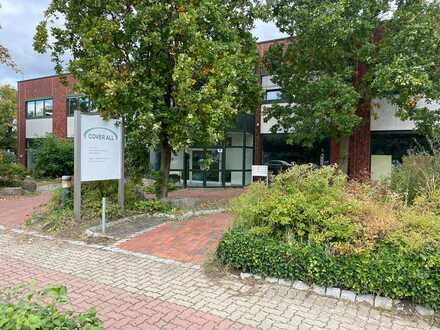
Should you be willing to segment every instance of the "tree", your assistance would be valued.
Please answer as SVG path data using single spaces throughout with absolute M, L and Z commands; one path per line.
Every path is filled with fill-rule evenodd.
M 7 48 L 0 44 L 0 64 L 5 65 L 11 68 L 16 69 L 16 65 L 11 56 Z M 1 30 L 1 26 L 0 24 L 0 28 Z M 0 7 L 1 9 L 1 4 Z
M 161 147 L 161 197 L 166 197 L 171 155 L 173 151 L 181 150 L 196 142 L 213 143 L 221 139 L 225 128 L 239 111 L 255 111 L 259 98 L 258 80 L 255 74 L 256 60 L 255 41 L 250 33 L 258 7 L 250 0 L 196 0 L 192 1 L 176 0 L 161 1 L 119 0 L 98 1 L 94 0 L 53 0 L 46 12 L 45 20 L 38 25 L 34 41 L 34 48 L 40 52 L 51 51 L 58 73 L 63 71 L 63 60 L 65 53 L 71 56 L 66 68 L 79 80 L 77 89 L 90 96 L 99 112 L 106 117 L 123 118 L 128 134 L 133 134 L 139 142 Z M 48 26 L 50 19 L 64 16 L 64 24 Z
M 2 85 L 0 88 L 0 150 L 8 150 L 6 149 L 14 150 L 16 146 L 16 90 L 8 85 Z
M 438 2 L 425 0 L 272 0 L 269 4 L 271 12 L 280 30 L 291 37 L 288 47 L 274 46 L 267 52 L 265 63 L 274 80 L 281 88 L 288 105 L 268 108 L 265 115 L 278 119 L 278 124 L 274 129 L 285 129 L 289 134 L 289 142 L 309 145 L 317 141 L 330 137 L 342 140 L 362 125 L 367 125 L 372 100 L 376 98 L 388 98 L 398 109 L 398 115 L 403 119 L 415 119 L 421 129 L 432 128 L 435 121 L 439 122 L 440 111 L 430 111 L 419 102 L 423 97 L 429 100 L 440 100 L 440 8 Z

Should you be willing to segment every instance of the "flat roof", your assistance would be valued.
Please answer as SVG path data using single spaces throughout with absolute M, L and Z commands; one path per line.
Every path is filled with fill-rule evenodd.
M 62 74 L 56 74 L 44 76 L 33 78 L 26 79 L 22 80 L 18 80 L 17 83 L 27 82 L 30 81 L 44 79 L 58 77 L 66 76 L 70 74 L 71 73 L 64 73 Z
M 271 43 L 287 40 L 292 38 L 290 37 L 282 37 L 284 38 L 269 39 L 271 40 L 258 41 L 257 44 L 260 44 Z

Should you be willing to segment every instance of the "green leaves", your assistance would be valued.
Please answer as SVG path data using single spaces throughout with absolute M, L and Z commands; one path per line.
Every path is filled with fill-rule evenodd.
M 78 329 L 91 330 L 97 330 L 102 329 L 101 323 L 96 316 L 96 310 L 92 309 L 84 313 L 75 314 L 71 311 L 67 310 L 60 311 L 58 304 L 63 304 L 67 302 L 66 289 L 64 286 L 50 286 L 39 290 L 35 288 L 35 285 L 23 285 L 19 287 L 0 292 L 0 328 L 7 330 L 15 330 L 20 329 L 25 330 L 50 329 L 59 329 L 74 330 Z
M 15 121 L 17 117 L 16 114 L 16 93 L 15 89 L 8 85 L 2 85 L 0 88 L 0 150 L 5 150 L 7 149 L 14 150 L 16 146 L 16 132 Z
M 336 138 L 349 135 L 360 124 L 360 118 L 355 114 L 360 103 L 368 103 L 375 98 L 389 98 L 399 109 L 398 114 L 404 119 L 416 120 L 425 133 L 430 133 L 429 126 L 440 124 L 438 114 L 428 112 L 427 107 L 417 102 L 424 98 L 432 100 L 440 99 L 440 24 L 440 5 L 436 2 L 425 0 L 399 2 L 394 9 L 392 0 L 340 0 L 336 1 L 322 0 L 273 0 L 269 4 L 278 27 L 292 38 L 288 48 L 274 47 L 266 54 L 265 63 L 275 83 L 281 86 L 283 95 L 289 104 L 268 109 L 266 117 L 274 117 L 279 120 L 279 127 L 289 132 L 291 142 L 309 145 L 326 137 Z
M 99 112 L 108 117 L 124 117 L 128 130 L 145 132 L 143 142 L 151 146 L 157 146 L 160 139 L 166 138 L 173 150 L 181 149 L 195 142 L 213 143 L 219 141 L 223 136 L 225 126 L 232 122 L 238 111 L 255 111 L 259 97 L 258 81 L 255 75 L 256 57 L 255 41 L 250 33 L 258 6 L 252 1 L 219 1 L 215 0 L 194 2 L 173 1 L 169 2 L 131 2 L 115 0 L 98 2 L 91 0 L 80 2 L 67 0 L 51 2 L 46 19 L 38 25 L 33 46 L 39 52 L 50 51 L 57 64 L 62 64 L 64 54 L 68 53 L 72 55 L 66 67 L 57 67 L 60 73 L 64 68 L 73 73 L 79 81 L 77 89 L 92 98 Z M 64 16 L 66 25 L 49 24 L 50 20 L 56 20 L 57 16 Z
M 74 148 L 72 140 L 58 138 L 52 135 L 48 135 L 38 143 L 34 149 L 35 163 L 34 172 L 36 176 L 46 178 L 57 178 L 66 175 L 73 175 L 74 159 Z
M 170 153 L 188 147 L 193 144 L 211 144 L 221 142 L 227 129 L 233 123 L 238 112 L 254 112 L 261 97 L 256 73 L 256 48 L 255 41 L 250 32 L 255 18 L 261 11 L 257 1 L 248 0 L 158 1 L 147 1 L 109 0 L 105 1 L 85 0 L 80 2 L 72 0 L 57 1 L 53 0 L 46 14 L 45 20 L 38 26 L 34 41 L 34 48 L 40 52 L 49 51 L 55 61 L 57 72 L 70 71 L 78 80 L 77 91 L 90 97 L 98 111 L 105 117 L 123 118 L 128 136 L 141 138 L 136 141 L 143 144 L 144 148 L 131 148 L 133 152 L 144 152 L 147 147 L 160 148 L 164 158 L 161 182 L 165 191 L 168 178 Z M 49 24 L 50 20 L 55 20 L 60 16 L 65 18 L 65 24 Z M 67 65 L 63 66 L 63 60 L 68 57 Z

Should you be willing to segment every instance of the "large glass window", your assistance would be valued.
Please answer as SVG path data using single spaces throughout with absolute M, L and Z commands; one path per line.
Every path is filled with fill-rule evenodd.
M 41 100 L 38 100 L 26 101 L 26 118 L 28 119 L 41 118 L 51 118 L 53 114 L 53 100 L 51 99 L 45 99 Z
M 94 111 L 92 103 L 88 97 L 82 96 L 72 96 L 67 98 L 67 108 L 68 116 L 73 116 L 75 111 L 79 110 L 82 112 L 96 112 Z
M 264 95 L 264 100 L 262 100 L 266 103 L 272 103 L 282 101 L 283 97 L 282 96 L 281 90 L 277 89 L 278 90 L 267 90 Z
M 324 162 L 328 164 L 330 157 L 330 141 L 328 140 L 315 144 L 312 148 L 307 148 L 300 145 L 292 145 L 287 142 L 287 135 L 283 134 L 262 134 L 263 154 L 263 163 L 276 160 L 283 161 L 290 163 L 294 162 L 297 164 L 302 164 L 313 163 L 319 165 L 321 161 L 322 154 L 324 154 Z
M 403 157 L 408 154 L 409 151 L 429 151 L 430 149 L 426 138 L 413 132 L 389 132 L 371 132 L 371 155 L 391 155 L 393 162 L 401 162 Z

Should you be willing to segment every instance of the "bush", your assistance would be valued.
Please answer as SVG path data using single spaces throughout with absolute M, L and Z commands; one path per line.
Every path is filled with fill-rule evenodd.
M 430 199 L 440 190 L 440 151 L 436 150 L 431 154 L 424 152 L 412 152 L 403 158 L 402 164 L 394 168 L 390 180 L 390 188 L 401 195 L 402 199 L 406 202 L 407 205 L 412 205 L 418 197 Z
M 25 176 L 26 172 L 25 168 L 20 165 L 13 162 L 2 153 L 0 151 L 0 186 L 14 186 L 19 185 L 19 182 L 23 180 Z
M 63 305 L 66 301 L 66 288 L 59 286 L 46 287 L 44 290 L 38 290 L 25 286 L 21 286 L 0 295 L 0 328 L 5 330 L 26 329 L 59 329 L 74 330 L 78 329 L 93 330 L 102 329 L 101 323 L 96 316 L 96 311 L 92 309 L 84 313 L 79 314 L 75 314 L 71 311 L 59 309 L 59 305 Z
M 126 182 L 125 191 L 125 201 L 126 211 L 121 210 L 118 203 L 118 183 L 114 181 L 87 182 L 82 184 L 82 194 L 81 198 L 82 208 L 82 219 L 83 223 L 94 223 L 101 218 L 102 202 L 103 197 L 107 197 L 107 204 L 106 211 L 107 219 L 111 221 L 126 216 L 134 214 L 145 213 L 167 212 L 172 209 L 169 205 L 160 201 L 144 199 L 141 192 L 142 188 L 134 182 L 130 180 Z M 45 211 L 42 213 L 34 215 L 29 224 L 36 222 L 40 223 L 45 231 L 55 233 L 68 229 L 74 224 L 73 215 L 73 194 L 70 193 L 62 206 L 63 190 L 58 188 L 54 193 Z
M 407 299 L 416 303 L 428 305 L 436 309 L 440 309 L 440 252 L 428 250 L 418 253 L 402 250 L 395 246 L 384 243 L 368 250 L 347 255 L 339 255 L 332 252 L 326 245 L 310 243 L 306 244 L 294 241 L 286 243 L 267 236 L 259 236 L 242 229 L 236 227 L 226 233 L 218 248 L 218 257 L 223 263 L 235 268 L 248 272 L 292 280 L 301 280 L 307 283 L 353 290 L 359 293 L 367 294 L 375 294 L 396 299 Z
M 334 166 L 315 169 L 307 165 L 294 167 L 277 178 L 271 188 L 261 184 L 252 185 L 247 192 L 232 202 L 231 210 L 235 216 L 234 226 L 224 237 L 218 248 L 218 255 L 222 262 L 236 268 L 264 275 L 304 281 L 325 286 L 334 286 L 354 290 L 361 293 L 373 293 L 401 299 L 410 299 L 418 303 L 427 304 L 435 308 L 440 308 L 440 217 L 430 210 L 420 211 L 421 206 L 405 207 L 399 196 L 383 186 L 350 182 Z
M 57 138 L 51 135 L 49 135 L 40 141 L 35 150 L 35 165 L 34 172 L 37 177 L 50 178 L 57 178 L 66 175 L 73 175 L 74 163 L 74 149 L 73 140 Z

